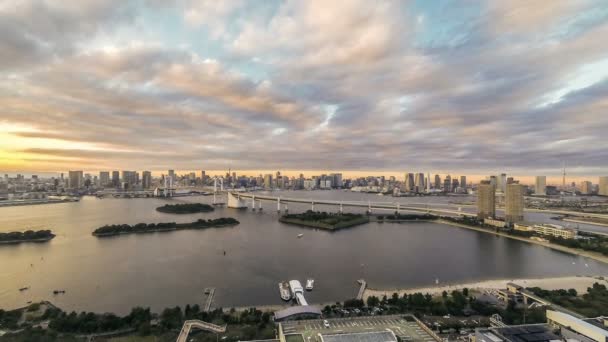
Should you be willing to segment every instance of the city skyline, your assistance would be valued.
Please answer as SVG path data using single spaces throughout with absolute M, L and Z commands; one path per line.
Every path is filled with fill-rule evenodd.
M 415 163 L 418 170 L 444 170 L 454 175 L 492 174 L 502 170 L 512 174 L 558 176 L 565 161 L 570 176 L 584 179 L 604 175 L 608 166 L 608 150 L 604 149 L 608 117 L 604 112 L 608 81 L 608 51 L 599 43 L 608 32 L 608 11 L 601 1 L 554 1 L 550 7 L 540 1 L 472 2 L 461 4 L 389 1 L 380 5 L 366 1 L 327 2 L 305 1 L 273 2 L 216 1 L 124 2 L 103 0 L 81 3 L 22 1 L 17 5 L 0 5 L 3 31 L 0 88 L 0 172 L 35 171 L 137 169 L 141 170 L 196 169 L 202 165 L 210 169 L 296 169 L 370 170 L 399 173 Z

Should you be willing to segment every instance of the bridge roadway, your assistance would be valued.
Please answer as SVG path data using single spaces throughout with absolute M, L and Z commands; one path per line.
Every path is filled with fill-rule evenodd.
M 476 216 L 476 214 L 463 211 L 441 208 L 441 209 L 426 207 L 415 207 L 406 205 L 401 203 L 387 202 L 366 202 L 344 201 L 339 201 L 312 199 L 291 198 L 277 197 L 261 195 L 256 195 L 252 193 L 232 192 L 228 194 L 238 198 L 243 200 L 243 198 L 275 202 L 280 203 L 294 203 L 311 204 L 314 209 L 314 205 L 329 205 L 343 207 L 355 207 L 381 210 L 402 211 L 408 211 L 428 213 L 453 214 L 467 216 Z
M 522 288 L 522 289 L 518 291 L 524 296 L 535 301 L 547 306 L 549 306 L 556 310 L 567 314 L 578 318 L 585 318 L 584 316 L 576 312 L 574 312 L 556 304 L 537 296 L 531 292 L 527 290 Z
M 226 325 L 220 326 L 210 323 L 198 320 L 186 320 L 184 324 L 176 341 L 177 342 L 186 342 L 191 329 L 195 328 L 212 332 L 217 334 L 226 332 Z

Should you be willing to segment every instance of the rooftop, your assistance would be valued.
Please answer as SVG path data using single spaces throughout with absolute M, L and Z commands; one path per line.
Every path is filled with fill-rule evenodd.
M 390 331 L 380 331 L 376 332 L 363 332 L 357 333 L 335 334 L 321 334 L 321 341 L 324 342 L 397 342 L 396 336 Z

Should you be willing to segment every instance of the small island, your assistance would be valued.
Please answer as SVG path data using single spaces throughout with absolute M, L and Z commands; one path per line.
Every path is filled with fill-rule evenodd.
M 180 204 L 167 204 L 163 206 L 156 208 L 156 210 L 163 213 L 182 214 L 188 214 L 206 212 L 210 212 L 214 211 L 214 207 L 210 205 L 201 203 L 184 203 Z
M 45 242 L 51 240 L 56 236 L 49 230 L 40 230 L 38 231 L 28 230 L 24 232 L 18 232 L 0 233 L 0 244 L 15 244 L 29 242 Z
M 279 220 L 280 222 L 321 229 L 334 230 L 355 226 L 369 222 L 369 218 L 365 215 L 348 213 L 338 213 L 316 212 L 310 210 L 303 213 L 297 214 L 287 214 L 282 216 Z
M 237 225 L 239 221 L 233 218 L 227 217 L 229 218 L 221 218 L 206 220 L 202 219 L 189 223 L 177 223 L 173 222 L 167 223 L 152 223 L 148 224 L 144 223 L 140 223 L 133 225 L 107 225 L 96 229 L 92 234 L 93 236 L 102 237 L 126 234 L 162 232 L 189 229 L 200 229 L 213 228 Z

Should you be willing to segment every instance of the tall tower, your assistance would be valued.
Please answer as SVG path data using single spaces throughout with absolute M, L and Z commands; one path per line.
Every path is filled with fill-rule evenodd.
M 482 220 L 486 218 L 495 218 L 495 187 L 489 180 L 484 180 L 478 185 L 477 192 L 477 202 L 478 210 L 477 214 L 478 218 Z
M 505 221 L 509 224 L 516 223 L 520 222 L 524 220 L 524 191 L 525 189 L 523 185 L 515 183 L 507 185 L 506 197 L 505 204 Z
M 566 184 L 566 164 L 564 160 L 563 165 L 563 175 L 562 188 L 564 188 L 565 190 Z
M 535 194 L 538 195 L 546 195 L 546 176 L 536 176 L 535 187 Z

